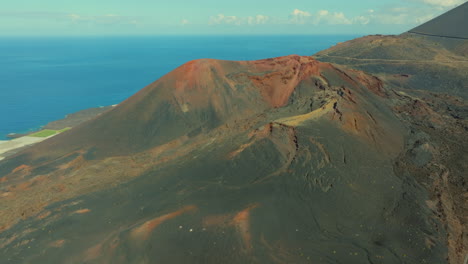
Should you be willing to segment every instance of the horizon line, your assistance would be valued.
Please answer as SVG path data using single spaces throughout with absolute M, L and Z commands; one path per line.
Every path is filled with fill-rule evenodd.
M 30 38 L 34 37 L 35 38 L 70 37 L 74 38 L 79 37 L 138 37 L 196 37 L 233 37 L 246 36 L 253 37 L 276 36 L 359 36 L 382 35 L 400 35 L 398 34 L 372 33 L 334 33 L 315 33 L 310 34 L 282 33 L 266 33 L 264 34 L 94 34 L 72 35 L 37 35 L 33 34 L 29 35 L 0 35 L 0 38 L 24 38 L 22 37 Z M 399 34 L 407 33 L 403 32 Z

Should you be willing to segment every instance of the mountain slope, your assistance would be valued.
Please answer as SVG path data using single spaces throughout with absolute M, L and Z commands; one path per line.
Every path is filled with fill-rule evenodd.
M 0 161 L 0 254 L 4 263 L 335 263 L 463 263 L 468 255 L 468 206 L 466 202 L 468 190 L 468 107 L 467 40 L 452 37 L 461 29 L 448 29 L 455 21 L 464 20 L 465 4 L 444 15 L 401 36 L 369 36 L 343 43 L 310 57 L 294 55 L 257 61 L 239 62 L 204 59 L 188 62 L 145 88 L 118 106 L 81 125 Z M 440 28 L 446 28 L 447 36 L 435 36 Z
M 450 38 L 468 39 L 468 30 L 464 27 L 459 25 L 468 25 L 468 2 L 467 2 L 445 13 L 440 16 L 429 21 L 409 31 L 411 33 Z
M 444 263 L 453 242 L 446 235 L 442 220 L 435 215 L 438 209 L 427 205 L 426 200 L 439 201 L 414 176 L 417 171 L 439 160 L 439 146 L 431 143 L 421 149 L 416 143 L 416 156 L 404 156 L 417 125 L 425 129 L 428 123 L 442 127 L 449 126 L 454 135 L 462 125 L 439 120 L 449 118 L 420 95 L 402 94 L 375 77 L 362 72 L 300 56 L 286 57 L 248 62 L 197 60 L 184 65 L 152 84 L 110 111 L 80 126 L 6 159 L 0 163 L 1 182 L 0 253 L 8 263 L 267 263 L 417 263 Z M 428 115 L 418 108 L 409 111 L 415 102 L 424 105 Z M 464 113 L 465 104 L 460 102 L 453 113 Z M 421 145 L 428 138 L 419 133 Z
M 348 66 L 374 74 L 397 87 L 414 90 L 425 90 L 440 93 L 447 93 L 468 99 L 468 89 L 466 89 L 468 81 L 468 39 L 465 39 L 468 22 L 466 14 L 468 3 L 466 3 L 418 27 L 398 36 L 385 36 L 379 35 L 367 36 L 336 45 L 326 50 L 319 52 L 313 56 L 320 61 L 336 63 Z
M 190 62 L 180 67 L 144 89 L 111 111 L 106 115 L 72 131 L 65 137 L 56 137 L 42 146 L 49 149 L 51 145 L 60 145 L 57 155 L 62 155 L 66 152 L 78 149 L 85 149 L 98 157 L 117 155 L 121 152 L 138 152 L 187 134 L 193 135 L 212 128 L 241 116 L 248 116 L 262 112 L 267 109 L 285 105 L 295 86 L 312 73 L 327 69 L 328 65 L 317 62 L 311 59 L 296 56 L 291 57 L 253 62 L 235 62 L 208 60 L 201 60 Z M 270 90 L 277 83 L 285 86 L 284 90 Z M 262 79 L 258 79 L 256 75 L 265 75 Z M 41 153 L 41 145 L 36 150 Z
M 404 34 L 399 36 L 367 36 L 337 45 L 327 50 L 321 51 L 313 56 L 320 61 L 342 64 L 374 74 L 397 87 L 415 90 L 426 90 L 441 93 L 447 93 L 468 99 L 468 91 L 465 84 L 468 83 L 468 54 L 465 49 L 468 45 L 468 40 L 459 40 L 449 41 L 411 34 Z
M 394 106 L 394 110 L 398 113 L 411 132 L 407 137 L 406 146 L 395 166 L 397 174 L 406 173 L 411 175 L 428 190 L 432 201 L 430 205 L 437 213 L 437 217 L 446 227 L 448 245 L 449 243 L 448 263 L 462 263 L 466 261 L 468 244 L 467 222 L 468 210 L 466 203 L 467 183 L 468 179 L 465 172 L 468 168 L 468 155 L 466 151 L 467 144 L 466 140 L 468 128 L 467 123 L 466 98 L 468 98 L 468 40 L 463 39 L 465 29 L 463 25 L 467 24 L 465 13 L 468 6 L 467 2 L 449 12 L 399 36 L 368 36 L 343 43 L 313 55 L 320 61 L 335 63 L 362 70 L 377 76 L 398 95 L 409 100 L 406 106 Z

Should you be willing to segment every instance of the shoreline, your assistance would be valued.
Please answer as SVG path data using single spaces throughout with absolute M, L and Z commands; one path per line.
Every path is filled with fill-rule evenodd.
M 81 110 L 77 112 L 66 115 L 63 119 L 52 121 L 39 129 L 28 133 L 11 133 L 6 136 L 9 140 L 0 139 L 0 161 L 17 153 L 22 150 L 68 130 L 82 123 L 92 119 L 109 110 L 113 109 L 117 104 L 109 106 L 98 107 Z

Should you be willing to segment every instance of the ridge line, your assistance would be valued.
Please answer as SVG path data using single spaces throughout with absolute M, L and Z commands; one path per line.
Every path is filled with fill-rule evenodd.
M 417 34 L 427 36 L 440 37 L 444 38 L 461 39 L 468 40 L 468 37 L 463 37 L 449 36 L 445 36 L 433 34 L 422 33 L 413 31 L 408 31 L 408 33 Z

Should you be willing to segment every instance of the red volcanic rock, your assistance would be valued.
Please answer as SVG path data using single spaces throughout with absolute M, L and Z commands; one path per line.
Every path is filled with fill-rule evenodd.
M 326 63 L 319 62 L 310 57 L 294 55 L 256 61 L 223 61 L 207 59 L 192 61 L 181 66 L 145 88 L 110 111 L 65 133 L 59 135 L 27 152 L 32 158 L 42 156 L 45 151 L 52 157 L 61 156 L 79 150 L 87 152 L 87 158 L 94 157 L 98 158 L 139 152 L 160 145 L 184 135 L 214 128 L 234 120 L 252 116 L 273 108 L 285 107 L 296 89 L 302 83 L 317 82 L 317 78 L 321 80 L 320 89 L 326 89 L 323 85 L 327 86 L 341 84 L 367 87 L 374 90 L 379 88 L 368 82 L 373 78 L 361 76 L 353 80 L 352 77 L 344 75 L 342 71 Z M 366 80 L 362 85 L 361 80 Z
M 310 57 L 290 56 L 286 57 L 283 57 L 244 63 L 253 68 L 252 73 L 268 71 L 268 74 L 258 75 L 251 75 L 248 77 L 259 90 L 265 100 L 273 107 L 281 107 L 286 105 L 290 96 L 299 83 L 310 77 L 315 75 L 320 76 L 320 67 L 327 67 L 328 65 L 319 62 Z

